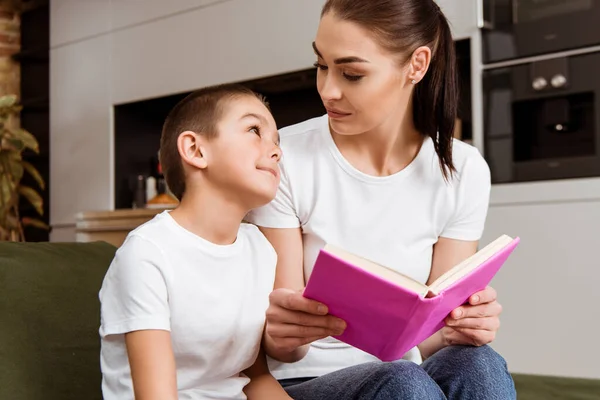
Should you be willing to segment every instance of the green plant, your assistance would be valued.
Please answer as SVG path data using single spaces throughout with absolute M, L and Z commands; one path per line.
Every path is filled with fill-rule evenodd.
M 39 219 L 31 218 L 21 218 L 19 211 L 19 201 L 21 196 L 31 203 L 39 215 L 43 215 L 43 199 L 34 188 L 20 184 L 25 172 L 31 175 L 43 191 L 46 185 L 40 174 L 33 165 L 23 159 L 22 154 L 28 148 L 36 153 L 40 152 L 38 142 L 34 136 L 27 131 L 16 126 L 15 121 L 22 107 L 17 102 L 17 97 L 13 95 L 0 96 L 0 241 L 25 241 L 23 227 L 32 226 L 44 229 L 48 229 L 47 225 Z

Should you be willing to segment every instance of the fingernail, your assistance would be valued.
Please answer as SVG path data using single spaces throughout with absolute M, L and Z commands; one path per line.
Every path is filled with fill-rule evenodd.
M 462 314 L 462 310 L 459 309 L 454 312 L 454 316 L 455 318 L 459 318 L 461 317 L 463 313 Z
M 339 330 L 344 330 L 346 327 L 346 325 L 344 321 L 337 321 L 335 325 L 335 328 Z
M 476 295 L 472 297 L 472 302 L 474 303 L 478 303 L 480 301 L 480 297 L 477 295 Z
M 322 305 L 318 305 L 317 309 L 318 313 L 322 314 L 326 314 L 327 313 L 327 309 L 326 306 Z

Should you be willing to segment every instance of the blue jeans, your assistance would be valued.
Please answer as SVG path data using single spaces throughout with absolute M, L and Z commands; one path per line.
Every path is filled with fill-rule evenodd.
M 388 363 L 377 362 L 361 364 L 318 377 L 282 380 L 282 385 L 290 396 L 296 400 L 349 400 L 353 399 L 376 400 L 424 400 L 453 399 L 470 400 L 476 399 L 493 400 L 512 400 L 517 398 L 512 378 L 507 369 L 505 360 L 489 346 L 474 347 L 470 346 L 450 346 L 439 351 L 420 365 L 404 360 Z

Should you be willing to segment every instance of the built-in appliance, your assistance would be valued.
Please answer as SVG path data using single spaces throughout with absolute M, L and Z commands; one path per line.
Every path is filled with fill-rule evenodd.
M 556 52 L 585 47 L 600 45 L 600 0 L 480 0 L 482 8 L 480 25 L 482 29 L 483 49 L 483 60 L 484 64 L 500 61 Z
M 484 105 L 484 151 L 492 173 L 492 182 L 497 183 L 596 176 L 600 176 L 600 79 L 598 75 L 600 68 L 600 52 L 555 58 L 498 68 L 488 69 L 483 73 Z

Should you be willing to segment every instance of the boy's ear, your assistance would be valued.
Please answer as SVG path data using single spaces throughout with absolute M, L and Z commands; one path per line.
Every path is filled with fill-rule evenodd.
M 178 150 L 183 162 L 184 162 L 198 169 L 204 169 L 207 167 L 208 161 L 207 163 L 205 140 L 202 136 L 191 131 L 184 131 L 179 136 L 177 142 Z

